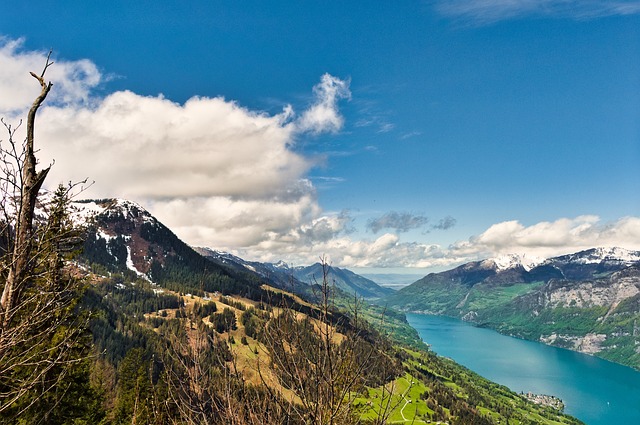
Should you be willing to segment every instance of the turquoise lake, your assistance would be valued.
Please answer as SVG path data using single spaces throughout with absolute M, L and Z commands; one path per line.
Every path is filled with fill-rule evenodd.
M 414 314 L 407 314 L 408 321 L 418 332 L 423 340 L 430 345 L 434 352 L 452 359 L 488 379 L 506 386 L 515 391 L 554 395 L 562 399 L 565 404 L 565 412 L 590 425 L 631 425 L 640 424 L 640 373 L 632 369 L 591 356 L 502 335 L 492 330 L 477 327 L 459 320 L 445 317 Z

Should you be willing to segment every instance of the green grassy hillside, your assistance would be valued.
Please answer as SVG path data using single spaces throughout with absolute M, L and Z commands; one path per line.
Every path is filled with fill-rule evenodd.
M 580 422 L 556 411 L 533 404 L 505 388 L 490 382 L 449 360 L 437 356 L 418 344 L 412 347 L 392 342 L 385 334 L 403 328 L 403 316 L 396 313 L 387 316 L 386 324 L 380 321 L 381 309 L 369 306 L 362 308 L 360 318 L 334 313 L 324 317 L 321 307 L 274 288 L 262 287 L 276 296 L 263 301 L 253 300 L 232 294 L 208 293 L 203 297 L 158 288 L 141 280 L 132 285 L 123 277 L 113 277 L 105 281 L 98 281 L 90 291 L 89 304 L 97 313 L 92 326 L 96 347 L 103 354 L 96 358 L 93 374 L 100 378 L 104 406 L 116 406 L 116 410 L 105 407 L 103 424 L 132 419 L 135 398 L 144 397 L 147 409 L 154 409 L 153 399 L 171 388 L 164 389 L 171 379 L 166 371 L 181 368 L 170 364 L 184 355 L 179 348 L 194 344 L 208 334 L 212 359 L 190 357 L 197 363 L 208 364 L 209 371 L 235 389 L 232 394 L 218 394 L 233 400 L 240 423 L 251 423 L 252 411 L 242 403 L 269 403 L 273 415 L 266 419 L 279 421 L 288 417 L 288 423 L 301 423 L 284 407 L 293 402 L 298 410 L 311 408 L 304 404 L 309 398 L 306 387 L 299 387 L 282 373 L 297 357 L 291 350 L 304 350 L 303 363 L 323 364 L 322 351 L 316 353 L 312 343 L 317 337 L 322 341 L 323 329 L 329 329 L 336 363 L 348 362 L 355 371 L 362 360 L 367 363 L 344 396 L 344 415 L 341 423 L 378 423 L 401 424 L 433 422 L 483 424 L 509 423 L 514 424 L 576 424 Z M 120 389 L 131 377 L 123 375 L 134 359 L 145 370 L 157 370 L 157 378 L 150 377 L 149 388 L 124 394 Z M 303 375 L 316 373 L 300 364 L 294 369 Z M 244 387 L 256 392 L 249 398 L 238 391 Z M 112 373 L 115 379 L 109 384 L 104 383 L 105 373 Z M 219 392 L 223 389 L 212 381 L 210 391 Z M 182 394 L 188 402 L 193 402 L 194 395 Z M 350 361 L 350 352 L 360 354 Z M 224 417 L 225 411 L 217 411 L 218 417 Z M 173 414 L 169 411 L 163 413 L 167 419 Z M 306 378 L 317 382 L 311 375 Z

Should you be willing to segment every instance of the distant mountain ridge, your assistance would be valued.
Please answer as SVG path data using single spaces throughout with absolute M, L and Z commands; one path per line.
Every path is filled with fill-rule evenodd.
M 242 267 L 253 271 L 278 283 L 280 287 L 293 289 L 297 286 L 304 285 L 308 286 L 320 283 L 323 278 L 322 264 L 318 263 L 308 266 L 301 266 L 293 267 L 282 261 L 275 263 L 264 263 L 247 261 L 228 253 L 206 248 L 195 248 L 198 252 L 207 257 L 238 267 Z M 395 290 L 380 286 L 375 282 L 346 269 L 329 266 L 327 276 L 330 282 L 340 289 L 348 294 L 356 294 L 361 297 L 368 298 L 377 298 L 391 294 Z
M 130 201 L 117 199 L 74 201 L 72 214 L 76 222 L 86 222 L 90 223 L 83 256 L 92 263 L 103 265 L 107 270 L 132 273 L 139 277 L 153 282 L 166 280 L 177 274 L 184 274 L 183 268 L 192 269 L 194 274 L 200 268 L 208 270 L 209 274 L 231 276 L 242 281 L 249 280 L 254 287 L 258 281 L 298 292 L 322 279 L 322 267 L 319 263 L 304 267 L 291 267 L 282 261 L 277 263 L 264 263 L 248 261 L 234 255 L 209 248 L 196 248 L 188 246 L 140 205 Z M 395 292 L 346 269 L 328 267 L 328 279 L 346 293 L 368 298 L 378 298 Z M 194 283 L 198 279 L 193 275 Z
M 446 315 L 459 318 L 498 330 L 504 333 L 593 354 L 625 364 L 640 368 L 640 252 L 617 248 L 595 248 L 543 260 L 522 262 L 518 256 L 510 256 L 467 263 L 448 271 L 432 273 L 380 301 L 389 306 L 404 311 Z
M 422 281 L 428 282 L 434 280 L 449 279 L 454 281 L 458 278 L 460 283 L 470 286 L 481 283 L 489 284 L 494 283 L 526 283 L 540 281 L 547 281 L 552 278 L 583 279 L 613 272 L 640 262 L 640 251 L 633 251 L 620 248 L 593 248 L 575 253 L 546 259 L 534 258 L 513 254 L 466 263 L 453 269 L 437 273 L 432 273 L 415 282 L 414 285 Z
M 431 274 L 396 292 L 346 270 L 332 267 L 328 269 L 328 279 L 346 294 L 354 294 L 374 300 L 382 306 L 394 307 L 400 310 L 449 315 L 493 328 L 505 333 L 594 354 L 640 368 L 640 252 L 613 248 L 595 248 L 542 261 L 514 256 L 508 256 L 468 263 L 444 272 Z M 263 283 L 290 291 L 311 294 L 311 285 L 322 279 L 322 266 L 317 264 L 306 267 L 290 267 L 282 262 L 273 264 L 246 261 L 230 254 L 210 250 L 203 255 L 186 244 L 142 207 L 132 202 L 115 199 L 73 202 L 73 215 L 77 221 L 87 221 L 87 234 L 81 259 L 101 274 L 120 273 L 177 291 L 186 290 L 195 294 L 210 292 L 230 293 L 253 299 L 264 295 Z
M 494 267 L 498 271 L 508 270 L 508 269 L 521 267 L 528 271 L 537 266 L 545 261 L 544 259 L 537 257 L 529 257 L 525 255 L 513 254 L 508 254 L 488 259 L 481 261 L 482 265 L 489 267 Z
M 349 294 L 355 293 L 359 296 L 366 298 L 377 298 L 395 293 L 393 289 L 383 287 L 371 280 L 357 274 L 347 269 L 329 266 L 327 278 L 339 288 Z M 306 267 L 297 267 L 293 269 L 295 277 L 301 281 L 313 284 L 324 277 L 321 263 L 317 263 Z
M 297 287 L 306 286 L 307 283 L 299 281 L 294 275 L 288 265 L 282 261 L 277 263 L 264 263 L 246 260 L 227 252 L 217 250 L 205 247 L 194 247 L 194 250 L 208 259 L 228 266 L 238 270 L 248 270 L 255 273 L 270 282 L 281 288 L 294 289 Z
M 555 257 L 545 262 L 561 270 L 565 278 L 579 280 L 613 272 L 640 262 L 640 251 L 635 251 L 615 247 L 611 248 L 595 248 L 571 254 Z

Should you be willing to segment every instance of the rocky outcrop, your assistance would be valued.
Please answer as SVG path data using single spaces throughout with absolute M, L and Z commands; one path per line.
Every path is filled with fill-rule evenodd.
M 603 344 L 607 339 L 607 335 L 603 334 L 589 333 L 582 337 L 570 335 L 561 335 L 554 333 L 553 334 L 540 336 L 540 342 L 547 344 L 569 349 L 587 354 L 596 354 L 603 350 Z
M 628 301 L 640 295 L 640 265 L 635 265 L 601 278 L 580 281 L 564 279 L 553 279 L 537 289 L 514 300 L 520 310 L 539 311 L 546 308 L 581 308 L 606 307 L 609 313 L 613 312 L 623 301 Z
M 577 282 L 565 280 L 561 281 L 550 281 L 542 290 L 547 301 L 546 307 L 575 307 L 582 308 L 598 306 L 607 306 L 611 309 L 615 309 L 621 301 L 634 296 L 640 293 L 640 274 L 634 273 L 634 269 L 614 273 L 607 278 Z

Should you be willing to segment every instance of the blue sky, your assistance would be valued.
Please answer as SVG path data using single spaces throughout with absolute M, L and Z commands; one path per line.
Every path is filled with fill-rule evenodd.
M 506 252 L 546 257 L 594 246 L 640 247 L 640 1 L 505 0 L 363 2 L 195 1 L 187 3 L 165 1 L 15 2 L 0 14 L 1 57 L 0 116 L 17 121 L 39 89 L 24 70 L 39 70 L 50 47 L 56 62 L 48 75 L 57 90 L 39 118 L 43 160 L 56 159 L 50 183 L 88 177 L 96 181 L 88 195 L 130 198 L 148 208 L 189 243 L 231 251 L 245 258 L 306 264 L 326 253 L 334 264 L 362 271 L 424 272 Z

